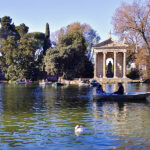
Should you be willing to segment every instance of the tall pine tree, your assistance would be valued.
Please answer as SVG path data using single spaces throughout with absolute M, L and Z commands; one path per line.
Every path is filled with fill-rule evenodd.
M 50 39 L 50 34 L 49 25 L 50 24 L 46 23 L 46 27 L 45 36 L 47 39 Z
M 46 50 L 51 47 L 50 34 L 49 25 L 50 24 L 46 23 L 46 28 L 45 35 L 45 39 L 43 49 L 43 54 L 45 55 L 46 54 Z

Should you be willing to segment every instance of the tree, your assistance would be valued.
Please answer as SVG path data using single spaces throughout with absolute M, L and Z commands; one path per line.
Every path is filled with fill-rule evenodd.
M 87 49 L 87 51 L 90 51 L 95 42 L 95 40 L 96 38 L 98 42 L 100 39 L 99 35 L 96 32 L 90 25 L 86 24 L 82 24 L 78 22 L 75 22 L 71 24 L 66 27 L 64 27 L 52 34 L 52 40 L 56 42 L 57 44 L 59 39 L 60 38 L 66 34 L 69 33 L 74 32 L 78 32 L 82 33 L 82 34 L 84 37 L 86 41 Z
M 95 38 L 98 42 L 100 39 L 100 38 L 97 34 L 95 30 L 93 29 L 92 28 L 90 25 L 83 23 L 85 24 L 80 24 L 79 22 L 75 22 L 67 26 L 67 30 L 66 31 L 67 33 L 72 32 L 78 32 L 82 33 L 86 41 L 87 46 L 87 50 L 90 51 L 91 51 L 91 49 L 95 42 Z
M 21 37 L 22 37 L 28 32 L 29 28 L 30 27 L 28 27 L 23 23 L 21 24 L 20 25 L 15 27 L 18 32 L 20 36 Z
M 21 76 L 22 72 L 20 68 L 21 67 L 17 67 L 17 59 L 18 61 L 17 56 L 18 58 L 17 54 L 18 50 L 17 52 L 17 44 L 15 38 L 16 37 L 9 36 L 7 39 L 2 41 L 2 48 L 1 50 L 2 56 L 0 60 L 0 64 L 2 68 L 2 71 L 5 72 L 5 77 L 8 79 L 10 79 L 14 80 L 18 77 L 16 76 Z
M 37 41 L 37 46 L 35 54 L 35 60 L 39 62 L 38 63 L 39 67 L 38 65 L 39 70 L 43 71 L 40 73 L 40 77 L 38 78 L 41 78 L 45 76 L 44 66 L 45 68 L 43 61 L 45 55 L 44 55 L 45 53 L 44 48 L 45 44 L 44 46 L 45 42 L 45 34 L 40 32 L 31 32 L 33 33 L 28 33 L 24 36 L 27 38 L 33 39 Z
M 13 64 L 12 65 L 14 64 L 14 60 L 12 59 L 13 55 L 14 57 L 17 50 L 17 45 L 15 39 L 15 37 L 8 37 L 8 39 L 6 40 L 2 40 L 2 46 L 1 51 L 2 55 L 0 61 L 0 65 L 2 69 L 2 72 L 7 72 L 7 70 L 9 66 L 9 65 Z
M 61 63 L 62 65 L 62 59 L 60 55 L 59 56 L 59 51 L 57 50 L 52 49 L 48 49 L 44 58 L 45 70 L 48 74 L 59 76 L 63 75 L 62 74 L 62 68 Z
M 35 55 L 36 58 L 35 59 L 39 61 L 41 67 L 42 63 L 43 55 L 43 49 L 45 38 L 45 34 L 41 32 L 31 32 L 33 33 L 29 33 L 25 34 L 25 38 L 32 39 L 32 40 L 36 40 L 37 41 L 37 45 Z
M 149 51 L 150 51 L 149 39 L 150 31 L 150 1 L 148 1 L 145 3 L 141 1 L 136 1 L 131 4 L 123 3 L 122 3 L 121 7 L 117 8 L 115 14 L 112 19 L 113 23 L 114 29 L 115 34 L 118 35 L 120 39 L 126 38 L 127 42 L 132 43 L 132 45 L 146 46 Z
M 51 40 L 56 46 L 58 42 L 58 41 L 61 37 L 65 35 L 66 31 L 66 28 L 62 27 L 61 29 L 56 31 L 51 34 Z
M 35 54 L 38 44 L 38 42 L 37 41 L 33 39 L 21 38 L 18 42 L 18 58 L 17 62 L 18 64 L 21 68 L 22 71 L 23 69 L 23 77 L 28 79 L 32 79 L 31 78 L 35 80 L 36 79 L 37 79 L 38 72 L 39 68 L 39 60 L 38 62 L 35 58 Z
M 43 54 L 45 55 L 46 54 L 46 50 L 51 47 L 50 36 L 49 24 L 47 22 L 46 25 L 45 37 L 43 49 Z
M 47 39 L 50 39 L 50 34 L 49 25 L 50 24 L 46 23 L 46 27 L 45 36 Z
M 145 47 L 141 47 L 140 49 L 139 47 L 139 52 L 135 54 L 135 61 L 134 61 L 136 65 L 136 68 L 139 72 L 139 76 L 143 78 L 143 79 L 147 79 L 150 78 L 150 64 L 149 66 L 150 62 L 149 55 L 146 51 L 146 48 Z
M 12 23 L 12 19 L 8 16 L 5 16 L 0 19 L 1 23 L 1 27 L 4 28 L 10 29 L 12 24 L 10 23 Z
M 87 73 L 88 71 L 88 73 L 93 71 L 89 64 L 92 62 L 89 62 L 87 56 L 85 56 L 86 49 L 86 45 L 85 40 L 81 33 L 79 32 L 71 32 L 66 34 L 59 39 L 58 44 L 55 51 L 50 49 L 48 50 L 44 59 L 45 66 L 46 71 L 50 74 L 61 76 L 66 79 L 72 79 L 75 77 L 86 77 Z M 87 69 L 88 67 L 88 70 L 84 70 Z
M 5 72 L 5 77 L 10 80 L 16 80 L 20 78 L 28 78 L 26 79 L 32 78 L 32 79 L 36 77 L 36 75 L 35 74 L 38 68 L 38 65 L 34 58 L 35 54 L 36 47 L 37 45 L 36 41 L 32 39 L 22 38 L 16 42 L 15 37 L 11 36 L 10 35 L 7 39 L 2 41 L 2 51 L 1 49 L 2 55 L 0 60 L 0 64 L 2 68 L 2 71 Z
M 42 44 L 40 45 L 44 46 L 45 34 L 41 32 L 31 32 L 26 34 L 25 33 L 25 38 L 33 39 L 38 40 L 39 44 Z
M 0 38 L 5 39 L 7 39 L 8 36 L 15 36 L 16 39 L 19 39 L 19 35 L 15 28 L 15 26 L 12 22 L 12 20 L 9 16 L 5 16 L 1 18 L 0 21 L 1 25 L 0 32 Z
M 83 29 L 82 31 L 82 26 L 79 22 L 75 22 L 67 26 L 67 31 L 65 31 L 69 33 L 70 32 L 78 32 L 82 33 Z

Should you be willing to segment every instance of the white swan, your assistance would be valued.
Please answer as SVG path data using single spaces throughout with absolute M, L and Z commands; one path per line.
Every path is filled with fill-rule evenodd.
M 76 125 L 75 128 L 75 135 L 78 136 L 83 132 L 83 127 L 80 125 Z

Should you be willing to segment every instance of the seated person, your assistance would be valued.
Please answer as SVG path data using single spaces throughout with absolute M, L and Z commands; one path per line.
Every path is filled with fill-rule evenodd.
M 118 94 L 123 95 L 124 93 L 124 88 L 122 84 L 123 83 L 118 83 L 119 88 L 118 89 L 115 93 L 114 91 L 114 94 Z
M 96 90 L 96 93 L 102 94 L 100 93 L 105 93 L 103 90 L 102 86 L 103 85 L 99 84 Z

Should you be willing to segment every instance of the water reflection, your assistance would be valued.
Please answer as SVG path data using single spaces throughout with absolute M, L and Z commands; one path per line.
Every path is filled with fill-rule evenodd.
M 17 148 L 32 149 L 50 149 L 68 149 L 83 149 L 150 149 L 149 142 L 150 144 L 150 121 L 149 117 L 150 113 L 150 103 L 118 103 L 92 102 L 92 96 L 93 88 L 82 87 L 78 88 L 77 86 L 61 87 L 57 88 L 49 86 L 41 87 L 38 85 L 30 85 L 26 87 L 23 85 L 18 85 L 0 84 L 0 110 L 1 114 L 0 119 L 0 149 L 9 149 L 13 147 Z M 126 84 L 127 91 L 146 91 L 150 90 L 150 86 L 147 84 Z M 78 124 L 82 125 L 85 129 L 84 133 L 77 137 L 75 136 L 74 127 Z M 113 91 L 115 85 L 106 85 L 106 91 Z
M 1 114 L 3 109 L 2 96 L 2 86 L 3 88 L 2 83 L 0 83 L 0 114 Z
M 149 144 L 150 142 L 150 133 L 149 129 L 150 121 L 149 116 L 150 112 L 148 111 L 149 107 L 147 104 L 146 104 L 126 103 L 120 106 L 120 104 L 118 103 L 107 103 L 95 102 L 93 103 L 94 107 L 94 112 L 93 110 L 94 120 L 97 122 L 99 121 L 101 117 L 106 119 L 102 119 L 103 123 L 102 124 L 106 126 L 107 123 L 107 127 L 106 129 L 103 127 L 105 133 L 110 135 L 114 135 L 113 139 L 114 138 L 119 146 L 116 146 L 115 149 L 119 149 L 121 148 L 125 149 L 128 147 L 143 148 L 145 147 L 150 148 Z M 96 128 L 98 128 L 98 124 L 96 123 Z
M 127 83 L 123 83 L 125 93 L 126 92 L 137 92 L 146 91 L 150 91 L 150 84 L 140 83 L 129 83 L 131 84 Z M 106 92 L 111 93 L 118 90 L 118 84 L 117 83 L 115 84 L 103 84 L 103 88 Z

